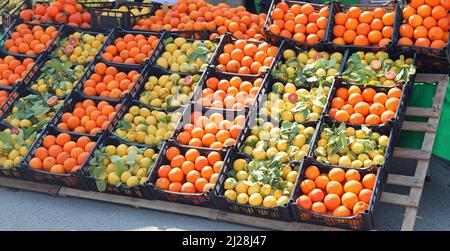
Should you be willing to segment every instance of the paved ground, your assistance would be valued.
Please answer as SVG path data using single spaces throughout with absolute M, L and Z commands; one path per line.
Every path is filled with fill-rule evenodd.
M 194 217 L 149 210 L 139 209 L 113 204 L 74 198 L 64 198 L 29 192 L 0 188 L 0 230 L 141 230 L 190 230 L 209 231 L 214 230 L 233 231 L 246 231 L 255 229 L 239 225 L 214 222 Z M 431 183 L 426 183 L 416 224 L 416 230 L 450 230 L 449 210 L 450 206 L 450 178 L 449 165 L 438 159 L 434 158 L 432 162 L 432 179 Z M 375 216 L 376 230 L 399 230 L 401 224 L 403 209 L 399 207 L 377 203 Z M 402 162 L 396 161 L 393 166 L 394 172 L 408 174 L 400 169 L 406 170 L 414 162 Z

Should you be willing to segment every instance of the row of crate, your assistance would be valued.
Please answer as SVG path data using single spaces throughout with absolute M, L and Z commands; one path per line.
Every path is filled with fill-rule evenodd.
M 330 9 L 325 37 L 318 44 L 308 44 L 304 42 L 296 41 L 300 44 L 311 46 L 319 46 L 328 48 L 339 49 L 355 48 L 364 49 L 384 49 L 392 52 L 406 49 L 410 50 L 439 59 L 441 64 L 448 63 L 450 52 L 450 48 L 447 42 L 447 46 L 441 49 L 412 45 L 404 45 L 398 44 L 399 36 L 399 28 L 403 21 L 402 16 L 402 9 L 408 2 L 404 0 L 392 1 L 382 4 L 360 4 L 358 5 L 342 3 L 337 1 L 321 4 L 310 3 L 317 10 L 327 5 Z M 382 7 L 388 11 L 395 11 L 394 27 L 391 42 L 385 46 L 371 46 L 361 47 L 350 45 L 336 45 L 332 43 L 333 39 L 334 16 L 337 12 L 346 11 L 353 6 L 357 6 L 364 10 L 372 10 L 378 7 Z M 116 27 L 120 27 L 126 29 L 131 29 L 138 20 L 149 17 L 154 14 L 157 9 L 161 8 L 161 5 L 157 3 L 131 3 L 97 2 L 90 2 L 78 1 L 90 10 L 92 16 L 91 25 L 91 31 L 105 32 Z M 292 39 L 270 32 L 268 28 L 273 21 L 271 17 L 272 12 L 279 0 L 274 0 L 268 12 L 264 28 L 268 41 L 275 43 L 281 40 L 292 40 Z M 21 10 L 31 7 L 32 1 L 24 1 L 24 3 L 17 7 L 9 14 L 3 12 L 4 28 L 8 27 L 16 20 L 19 15 Z M 149 8 L 151 11 L 147 14 L 135 15 L 128 12 L 110 10 L 111 8 L 125 6 L 132 8 Z M 285 1 L 290 6 L 293 4 L 303 4 L 306 2 L 298 1 Z

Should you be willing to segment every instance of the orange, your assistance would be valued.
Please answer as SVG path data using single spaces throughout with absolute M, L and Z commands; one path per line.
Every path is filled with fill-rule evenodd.
M 335 119 L 340 122 L 346 122 L 348 121 L 350 116 L 348 112 L 344 110 L 341 110 L 337 111 L 335 115 Z
M 408 24 L 402 24 L 401 26 L 400 24 L 399 32 L 402 37 L 412 38 L 413 36 L 414 30 L 412 26 Z
M 395 16 L 394 12 L 388 12 L 390 13 L 386 13 L 382 18 L 382 21 L 384 25 L 389 26 L 393 26 L 394 22 L 394 18 Z
M 315 182 L 309 179 L 305 179 L 307 180 L 303 180 L 300 185 L 301 191 L 305 194 L 307 194 L 311 191 L 316 188 L 316 186 Z
M 328 210 L 332 211 L 333 210 L 341 205 L 341 200 L 339 196 L 335 194 L 329 194 L 324 197 L 324 201 L 323 201 L 327 209 Z
M 355 44 L 353 45 L 362 46 L 368 46 L 370 41 L 369 40 L 366 36 L 362 35 L 357 35 L 359 36 L 356 36 L 353 43 Z
M 44 138 L 43 142 L 43 146 L 47 148 L 48 148 L 56 143 L 56 137 L 52 135 L 48 135 Z
M 365 102 L 369 102 L 369 103 L 373 101 L 373 97 L 378 93 L 375 90 L 375 89 L 368 87 L 363 90 L 361 94 Z
M 342 205 L 349 209 L 353 209 L 353 208 L 355 205 L 359 200 L 357 195 L 351 192 L 347 192 L 343 194 L 341 198 Z
M 368 189 L 363 189 L 359 192 L 358 196 L 359 200 L 368 204 L 369 204 L 372 194 L 372 190 Z
M 367 124 L 380 124 L 381 122 L 381 120 L 379 116 L 375 114 L 371 114 L 366 117 L 365 122 Z
M 411 15 L 408 20 L 408 24 L 415 28 L 416 27 L 420 26 L 421 24 L 422 26 L 423 19 L 420 15 L 414 14 L 415 15 Z
M 373 102 L 376 103 L 385 104 L 385 103 L 387 100 L 387 95 L 384 93 L 380 92 L 376 94 L 373 97 Z
M 346 173 L 345 175 L 345 179 L 347 182 L 352 180 L 357 181 L 359 182 L 360 180 L 360 174 L 357 170 L 353 169 L 349 169 Z
M 355 18 L 351 18 L 347 19 L 347 20 L 345 24 L 345 28 L 348 30 L 356 30 L 357 27 L 359 23 Z
M 180 152 L 178 148 L 174 147 L 169 147 L 166 152 L 166 158 L 170 161 L 172 161 L 176 156 L 180 155 Z
M 428 32 L 428 37 L 429 37 L 431 41 L 440 40 L 442 40 L 444 33 L 444 31 L 439 27 L 432 27 Z
M 343 37 L 344 41 L 348 44 L 352 44 L 357 36 L 357 33 L 355 31 L 351 30 L 346 30 L 343 35 Z
M 427 28 L 426 28 L 423 26 L 419 26 L 415 28 L 414 33 L 414 38 L 417 39 L 422 38 L 426 38 L 428 36 L 428 32 Z
M 207 157 L 207 159 L 210 165 L 213 166 L 214 166 L 216 162 L 221 161 L 222 159 L 221 155 L 217 152 L 210 152 Z
M 169 179 L 165 178 L 160 178 L 155 182 L 155 186 L 162 190 L 168 190 L 170 185 L 171 185 L 171 181 L 170 183 Z
M 315 166 L 312 165 L 312 166 L 307 167 L 306 171 L 305 169 L 305 176 L 308 180 L 309 179 L 313 180 L 320 175 L 320 173 L 319 169 Z
M 384 25 L 382 21 L 380 19 L 376 18 L 374 19 L 373 19 L 370 25 L 370 26 L 372 30 L 376 30 L 381 31 L 383 29 Z
M 324 192 L 321 189 L 315 188 L 308 193 L 308 197 L 310 198 L 312 202 L 322 202 L 325 196 Z
M 204 178 L 200 178 L 196 180 L 194 184 L 195 184 L 196 191 L 198 192 L 202 192 L 204 187 L 208 182 L 208 180 Z
M 331 181 L 327 184 L 326 188 L 326 192 L 329 194 L 334 194 L 340 196 L 343 194 L 343 188 L 341 183 L 337 181 Z
M 433 7 L 432 11 L 432 15 L 434 18 L 438 20 L 447 16 L 447 11 L 444 7 L 440 6 L 437 6 Z
M 41 147 L 37 148 L 35 152 L 35 156 L 41 160 L 43 160 L 47 157 L 48 157 L 49 153 L 48 155 L 48 150 L 44 147 Z
M 57 165 L 52 166 L 49 171 L 53 173 L 60 174 L 66 174 L 66 172 L 63 165 L 61 165 L 57 164 Z
M 361 213 L 366 212 L 364 211 L 368 210 L 368 204 L 364 202 L 359 201 L 361 202 L 356 203 L 353 209 L 353 214 L 355 215 L 359 215 Z
M 307 196 L 305 195 L 301 195 L 301 196 L 297 198 L 296 202 L 298 205 L 299 206 L 304 209 L 309 210 L 311 209 L 312 203 L 311 199 Z
M 335 108 L 340 109 L 344 106 L 345 102 L 345 100 L 339 97 L 334 97 L 336 98 L 333 98 L 331 103 L 331 107 Z
M 340 25 L 344 25 L 348 17 L 346 13 L 340 12 L 339 12 L 335 14 L 335 24 Z
M 345 173 L 343 169 L 339 168 L 332 168 L 329 172 L 328 174 L 328 178 L 333 181 L 343 182 L 345 179 Z
M 313 203 L 311 207 L 311 211 L 317 213 L 321 214 L 325 214 L 326 212 L 326 207 L 324 203 L 320 202 L 316 202 L 314 203 Z
M 373 18 L 373 16 L 371 12 L 367 11 L 363 11 L 360 15 L 358 20 L 360 21 L 358 22 L 370 24 L 372 22 Z M 383 18 L 384 20 L 384 17 Z
M 181 169 L 179 168 L 173 168 L 173 169 L 169 171 L 168 177 L 171 182 L 183 182 L 184 180 L 184 175 Z
M 196 158 L 200 156 L 200 152 L 198 150 L 194 149 L 189 149 L 185 154 L 186 161 L 187 160 L 193 162 L 197 159 Z
M 369 42 L 373 44 L 377 44 L 382 38 L 382 33 L 380 31 L 376 30 L 371 30 L 373 31 L 370 31 L 367 37 L 368 37 Z
M 55 141 L 58 145 L 62 147 L 66 143 L 70 141 L 71 141 L 71 136 L 67 133 L 61 133 L 56 137 L 56 141 Z
M 317 177 L 316 178 L 314 181 L 316 187 L 322 190 L 326 190 L 326 188 L 327 184 L 331 181 L 330 180 L 327 176 L 323 175 L 321 175 Z
M 362 114 L 358 113 L 353 113 L 355 114 L 350 115 L 349 119 L 349 123 L 356 124 L 363 124 L 365 120 L 364 116 Z
M 333 216 L 340 217 L 348 217 L 352 215 L 352 211 L 346 207 L 344 206 L 340 206 L 336 208 L 335 208 L 332 213 Z
M 29 166 L 32 168 L 37 169 L 42 169 L 42 164 L 43 166 L 41 159 L 40 159 L 36 157 L 32 158 L 29 162 Z
M 394 118 L 395 117 L 395 113 L 393 111 L 387 110 L 380 116 L 380 118 L 382 123 L 386 123 L 389 120 Z
M 370 113 L 373 114 L 380 116 L 381 116 L 386 109 L 384 105 L 379 103 L 373 103 L 370 107 Z
M 358 181 L 354 180 L 348 180 L 344 185 L 344 190 L 346 193 L 350 192 L 355 194 L 359 194 L 359 193 L 363 188 L 362 184 Z
M 364 100 L 361 94 L 357 93 L 351 93 L 347 100 L 348 104 L 353 105 L 351 106 L 355 106 L 357 103 L 361 102 L 365 101 Z
M 361 23 L 357 26 L 356 31 L 358 35 L 366 35 L 370 32 L 371 28 L 369 24 L 363 23 Z
M 417 9 L 419 7 L 424 4 L 425 4 L 425 0 L 411 0 L 409 5 L 412 7 Z
M 352 6 L 352 8 L 351 6 L 347 12 L 348 17 L 353 18 L 359 18 L 359 17 L 363 11 L 362 12 L 361 8 L 354 6 Z
M 168 165 L 165 165 L 161 166 L 158 170 L 158 177 L 161 178 L 168 178 L 169 173 L 172 168 Z

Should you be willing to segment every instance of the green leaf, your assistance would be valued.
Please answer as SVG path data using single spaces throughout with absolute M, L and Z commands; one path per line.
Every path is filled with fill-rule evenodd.
M 104 180 L 96 179 L 96 181 L 95 181 L 98 191 L 103 192 L 106 190 L 106 186 L 107 186 L 105 181 Z
M 0 133 L 0 142 L 4 143 L 5 144 L 12 144 L 12 139 L 11 134 L 7 133 L 3 131 L 1 132 Z

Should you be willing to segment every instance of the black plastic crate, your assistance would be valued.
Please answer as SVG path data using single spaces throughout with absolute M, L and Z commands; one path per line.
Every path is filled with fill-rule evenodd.
M 125 29 L 132 29 L 137 22 L 142 19 L 148 18 L 154 14 L 161 7 L 160 3 L 153 2 L 149 3 L 127 2 L 115 3 L 115 8 L 119 8 L 124 6 L 128 8 L 128 11 L 117 10 L 113 10 L 111 7 L 107 8 L 102 7 L 98 8 L 91 8 L 90 11 L 92 17 L 91 22 L 93 30 L 99 31 L 103 31 L 111 29 L 117 27 L 121 27 Z M 130 9 L 138 9 L 140 12 L 143 8 L 147 8 L 150 10 L 148 12 L 143 14 L 139 13 L 132 13 Z
M 132 106 L 137 106 L 140 108 L 146 108 L 150 110 L 151 111 L 160 111 L 166 113 L 167 115 L 171 115 L 174 113 L 179 113 L 181 118 L 182 111 L 183 112 L 184 111 L 183 107 L 167 109 L 154 107 L 149 106 L 140 102 L 136 100 L 132 100 L 123 105 L 125 108 L 120 110 L 116 115 L 116 116 L 113 120 L 113 121 L 117 121 L 114 126 L 110 131 L 112 135 L 126 142 L 129 142 L 134 145 L 139 145 L 143 147 L 161 148 L 162 144 L 170 138 L 170 137 L 161 141 L 157 144 L 148 144 L 130 141 L 126 139 L 122 138 L 115 133 L 115 130 L 119 128 L 118 127 L 120 123 L 124 118 L 124 115 L 128 113 L 128 112 Z M 172 122 L 176 124 L 174 125 L 179 124 L 176 122 Z M 173 133 L 172 131 L 171 136 Z
M 0 166 L 0 176 L 3 176 L 13 178 L 23 178 L 21 174 L 18 169 L 18 166 L 20 166 L 20 164 L 18 165 L 16 165 L 10 168 L 7 168 L 3 166 Z M 5 122 L 4 121 L 0 121 L 0 131 L 2 132 L 6 129 L 12 129 L 13 127 Z
M 240 204 L 234 201 L 228 199 L 223 195 L 225 191 L 224 184 L 225 180 L 228 178 L 228 174 L 233 168 L 233 163 L 235 160 L 240 158 L 245 159 L 250 162 L 252 159 L 251 157 L 244 153 L 237 152 L 236 150 L 232 150 L 228 152 L 228 153 L 221 172 L 219 176 L 219 180 L 214 188 L 214 195 L 216 196 L 216 200 L 217 206 L 220 210 L 233 213 L 246 215 L 254 217 L 259 217 L 283 221 L 294 221 L 289 207 L 289 203 L 286 203 L 285 205 L 268 208 L 262 207 L 258 207 L 247 204 Z M 292 162 L 289 164 L 293 170 L 300 162 Z M 294 189 L 298 186 L 298 176 L 294 185 Z M 289 199 L 292 199 L 294 192 L 294 190 L 290 193 Z
M 43 143 L 44 138 L 48 135 L 52 135 L 56 136 L 64 131 L 51 127 L 47 127 L 40 135 L 38 139 L 34 143 L 25 157 L 19 169 L 21 173 L 27 180 L 46 183 L 58 186 L 62 186 L 75 188 L 84 190 L 88 190 L 82 179 L 83 174 L 85 174 L 87 170 L 88 160 L 85 160 L 80 169 L 73 173 L 67 174 L 58 174 L 49 172 L 42 170 L 30 168 L 28 163 L 34 156 L 35 152 Z M 73 138 L 71 139 L 75 141 L 83 135 L 77 135 L 69 132 L 69 135 Z M 97 142 L 100 138 L 100 134 L 95 136 L 91 136 L 89 137 L 93 142 Z M 93 154 L 95 147 L 93 148 L 89 154 L 89 156 Z
M 373 132 L 377 132 L 382 136 L 384 135 L 389 137 L 389 142 L 386 147 L 385 151 L 383 155 L 384 159 L 384 164 L 380 165 L 373 163 L 371 166 L 367 167 L 354 168 L 349 166 L 345 166 L 335 165 L 345 170 L 350 169 L 364 170 L 372 168 L 377 168 L 381 169 L 380 177 L 382 178 L 383 184 L 387 179 L 387 177 L 390 171 L 390 164 L 392 159 L 393 153 L 397 139 L 395 134 L 395 130 L 388 126 L 385 125 L 381 126 L 365 126 Z M 317 149 L 320 138 L 321 133 L 326 126 L 332 129 L 337 128 L 342 124 L 345 124 L 346 128 L 352 127 L 356 130 L 361 129 L 363 125 L 351 125 L 344 123 L 333 121 L 326 117 L 324 117 L 317 127 L 315 136 L 314 140 L 310 145 L 310 150 L 307 157 L 316 160 L 315 151 Z M 320 162 L 326 164 L 326 163 Z
M 441 49 L 422 46 L 412 45 L 399 44 L 398 42 L 400 38 L 399 30 L 401 24 L 403 24 L 405 20 L 403 19 L 402 12 L 403 8 L 411 1 L 407 0 L 398 0 L 399 3 L 396 8 L 396 17 L 394 31 L 396 36 L 394 38 L 394 48 L 396 51 L 405 50 L 405 49 L 414 51 L 418 53 L 430 56 L 439 59 L 438 64 L 441 65 L 448 65 L 450 60 L 450 47 L 448 41 L 445 46 L 445 47 Z M 450 33 L 449 35 L 448 40 L 450 42 Z
M 279 64 L 284 63 L 287 61 L 283 56 L 284 50 L 292 50 L 298 54 L 303 52 L 307 53 L 313 49 L 317 51 L 318 53 L 325 52 L 329 53 L 330 55 L 335 52 L 341 53 L 343 57 L 342 57 L 339 68 L 336 72 L 340 73 L 345 61 L 345 56 L 346 50 L 342 48 L 336 48 L 332 50 L 327 49 L 320 46 L 306 46 L 294 41 L 285 41 L 281 46 L 275 58 L 275 62 L 272 68 L 271 67 L 270 75 L 278 81 L 284 84 L 288 83 L 289 81 L 281 79 L 280 77 L 274 76 L 273 70 L 275 70 Z M 309 88 L 316 82 L 307 82 L 307 80 L 301 81 L 305 84 L 293 83 L 299 88 Z M 316 74 L 314 73 L 311 75 L 316 76 Z M 327 85 L 331 86 L 332 82 Z M 326 84 L 324 81 L 324 85 Z M 307 64 L 310 65 L 312 64 Z
M 83 94 L 76 90 L 73 90 L 70 95 L 66 97 L 62 106 L 58 110 L 50 121 L 48 125 L 58 129 L 58 126 L 61 121 L 63 114 L 67 112 L 73 112 L 75 106 L 78 102 L 82 102 L 91 98 L 86 98 Z M 119 106 L 116 113 L 118 113 L 125 108 L 124 102 L 125 103 L 129 100 L 125 97 L 119 100 L 113 101 L 105 101 L 114 107 Z M 109 122 L 107 128 L 96 134 L 102 134 L 106 130 L 111 130 L 117 122 L 117 118 L 115 115 Z M 63 131 L 65 132 L 81 136 L 95 136 L 88 133 L 78 133 L 70 131 Z M 96 105 L 100 102 L 106 100 L 97 99 L 93 100 Z
M 166 75 L 169 76 L 174 73 L 172 73 L 170 73 L 166 70 L 159 67 L 154 67 L 154 65 L 151 65 L 147 64 L 142 70 L 138 80 L 136 84 L 136 88 L 131 91 L 131 95 L 133 100 L 139 100 L 141 96 L 146 90 L 145 91 L 145 86 L 150 77 L 154 76 L 158 78 L 158 79 L 162 76 Z M 171 109 L 180 108 L 181 106 L 185 106 L 191 100 L 193 95 L 198 87 L 198 85 L 192 90 L 192 94 L 191 96 L 186 103 L 179 106 L 173 106 L 169 108 Z M 180 75 L 181 79 L 192 75 L 185 73 L 175 73 L 176 74 Z M 159 108 L 161 107 L 157 107 L 148 105 L 150 107 Z
M 159 68 L 165 71 L 169 74 L 175 73 L 182 74 L 196 74 L 187 72 L 185 73 L 172 71 L 169 69 L 164 68 L 156 64 L 157 59 L 165 52 L 165 46 L 167 41 L 173 40 L 179 37 L 183 37 L 189 42 L 193 42 L 197 40 L 204 41 L 212 41 L 216 46 L 215 51 L 211 53 L 211 57 L 209 61 L 205 62 L 206 64 L 210 65 L 213 60 L 215 55 L 219 49 L 220 44 L 220 40 L 216 39 L 210 40 L 209 37 L 214 32 L 206 30 L 201 30 L 197 31 L 166 31 L 161 35 L 160 40 L 156 47 L 152 55 L 149 59 L 147 63 L 151 65 L 155 68 Z M 202 72 L 201 68 L 198 72 Z
M 216 67 L 219 63 L 219 58 L 223 51 L 226 44 L 234 44 L 237 40 L 241 40 L 234 37 L 231 33 L 228 32 L 223 35 L 222 35 L 219 43 L 209 64 L 210 65 L 214 67 Z M 269 45 L 278 47 L 278 50 L 271 65 L 268 68 L 268 69 L 257 74 L 247 74 L 233 73 L 229 73 L 240 77 L 247 76 L 262 77 L 269 73 L 277 63 L 276 57 L 280 52 L 280 48 L 282 48 L 284 41 L 285 40 L 279 40 L 277 41 L 273 41 L 272 43 L 266 42 L 270 44 Z M 265 43 L 265 41 L 248 40 L 244 40 L 248 43 L 251 43 L 257 45 L 257 46 L 263 43 Z M 223 72 L 225 71 L 222 71 L 218 69 L 218 71 Z
M 25 97 L 32 95 L 41 95 L 41 94 L 34 91 L 29 88 L 20 86 L 18 86 L 8 97 L 0 108 L 0 120 L 7 120 L 8 116 L 13 115 L 12 111 L 17 101 Z M 41 126 L 45 126 L 46 125 L 51 121 L 52 117 L 49 117 L 45 119 L 44 120 L 37 123 L 35 125 Z M 50 111 L 48 112 L 57 112 L 59 108 L 55 107 Z M 54 105 L 57 106 L 58 104 Z
M 42 67 L 47 64 L 50 60 L 56 60 L 62 63 L 65 63 L 56 58 L 53 58 L 45 54 L 43 54 L 37 59 L 35 64 L 25 76 L 22 81 L 24 87 L 29 88 L 35 83 L 42 78 L 46 76 L 46 74 L 42 72 Z M 48 94 L 49 93 L 58 97 L 58 99 L 64 100 L 69 94 L 70 92 L 64 95 L 60 96 L 56 95 L 54 92 L 49 90 Z M 71 64 L 71 69 L 73 70 L 76 66 L 77 68 L 77 64 Z M 73 90 L 78 80 L 75 80 L 73 83 L 74 86 L 72 90 Z
M 64 24 L 63 24 L 61 29 L 57 36 L 55 38 L 55 43 L 53 43 L 52 48 L 49 48 L 48 53 L 50 53 L 52 58 L 57 58 L 59 57 L 55 55 L 56 50 L 61 46 L 62 48 L 62 44 L 63 40 L 68 39 L 70 35 L 75 34 L 73 33 L 78 32 L 82 34 L 82 35 L 87 34 L 94 36 L 101 34 L 105 35 L 105 42 L 108 40 L 108 35 L 109 33 L 96 32 L 92 31 L 87 31 L 84 29 L 77 27 Z M 100 51 L 107 45 L 105 44 L 107 43 L 103 43 L 99 50 Z M 82 65 L 89 65 L 91 61 L 90 61 Z M 71 62 L 73 63 L 71 64 L 78 65 L 78 63 Z
M 293 199 L 289 205 L 293 215 L 294 221 L 316 224 L 325 226 L 341 228 L 353 230 L 374 230 L 374 213 L 375 207 L 380 198 L 383 187 L 381 169 L 373 168 L 363 170 L 359 169 L 358 170 L 362 177 L 367 174 L 371 173 L 376 175 L 376 179 L 368 208 L 369 209 L 357 216 L 341 217 L 320 214 L 301 208 L 297 205 L 296 200 L 302 193 L 299 183 L 305 179 L 305 172 L 307 167 L 311 165 L 317 166 L 321 173 L 328 173 L 331 169 L 340 166 L 326 165 L 310 158 L 305 158 L 302 163 L 301 171 L 299 173 L 298 185 L 295 187 Z
M 28 9 L 32 9 L 36 4 L 40 4 L 45 6 L 49 6 L 49 1 L 41 1 L 25 0 L 13 10 L 10 13 L 10 20 L 14 20 L 21 19 L 20 15 L 22 11 Z M 89 9 L 94 8 L 111 8 L 115 5 L 115 1 L 111 2 L 112 1 L 97 2 L 93 1 L 93 2 L 86 0 L 78 0 L 77 2 L 82 5 L 85 10 L 89 12 Z M 62 24 L 60 23 L 52 21 L 51 21 L 45 23 L 49 24 Z M 33 18 L 30 22 L 34 22 Z M 92 16 L 91 18 L 91 23 L 92 21 Z
M 266 106 L 264 106 L 264 101 L 271 102 L 272 102 L 269 98 L 269 94 L 273 92 L 273 85 L 278 82 L 282 83 L 284 85 L 289 82 L 281 80 L 280 80 L 271 75 L 267 78 L 267 81 L 262 92 L 257 101 L 254 108 L 258 113 L 260 108 L 266 108 L 268 113 L 268 117 L 272 120 L 276 120 L 276 118 L 272 118 L 266 104 Z M 324 105 L 322 113 L 323 112 L 328 104 L 330 98 L 332 86 L 330 86 L 329 89 L 328 94 L 325 95 L 326 99 Z M 306 86 L 297 87 L 297 91 L 299 89 L 305 89 L 309 91 L 313 88 L 315 87 L 311 85 L 308 85 Z M 279 99 L 283 99 L 283 94 L 280 94 Z M 311 121 L 307 121 L 306 122 L 307 116 L 305 118 L 305 122 L 302 123 L 307 123 Z M 317 120 L 311 120 L 317 122 L 320 120 L 320 116 Z M 322 112 L 318 115 L 321 116 Z M 317 87 L 318 88 L 321 86 Z
M 192 205 L 205 207 L 212 208 L 216 208 L 215 197 L 213 191 L 215 186 L 217 186 L 220 179 L 221 174 L 224 169 L 225 163 L 222 167 L 221 172 L 219 172 L 219 177 L 211 190 L 200 193 L 189 193 L 175 192 L 159 189 L 155 184 L 158 177 L 158 171 L 161 166 L 164 165 L 170 164 L 165 155 L 168 148 L 174 146 L 180 150 L 180 154 L 184 155 L 189 149 L 197 149 L 201 155 L 206 157 L 208 153 L 214 152 L 218 152 L 221 156 L 223 161 L 225 161 L 227 157 L 227 151 L 218 149 L 208 149 L 196 147 L 186 146 L 181 145 L 174 141 L 169 141 L 164 144 L 160 151 L 160 154 L 150 175 L 150 183 L 151 191 L 153 195 L 154 199 Z
M 57 39 L 62 28 L 62 25 L 56 24 L 38 24 L 22 22 L 18 19 L 15 19 L 15 20 L 4 33 L 2 37 L 0 37 L 0 45 L 1 43 L 0 51 L 16 57 L 24 56 L 36 59 L 42 54 L 47 53 L 53 49 L 54 49 L 56 42 Z M 46 49 L 41 52 L 34 55 L 27 55 L 19 53 L 15 53 L 7 50 L 4 46 L 5 41 L 9 39 L 14 32 L 15 32 L 18 25 L 20 25 L 21 24 L 25 24 L 32 29 L 32 27 L 39 26 L 43 28 L 44 30 L 48 27 L 52 26 L 56 28 L 57 32 L 58 32 L 55 37 L 53 37 L 50 43 L 46 48 Z
M 198 101 L 202 96 L 202 91 L 206 89 L 207 87 L 206 83 L 208 79 L 213 78 L 217 78 L 219 81 L 224 79 L 229 81 L 234 77 L 236 77 L 236 74 L 221 71 L 214 67 L 209 66 L 204 72 L 198 84 L 198 88 L 196 88 L 192 96 L 191 101 L 195 102 L 196 104 L 201 105 Z M 253 84 L 258 79 L 262 79 L 262 83 L 257 94 L 254 99 L 251 105 L 245 106 L 241 109 L 236 110 L 239 111 L 245 111 L 247 112 L 253 108 L 256 104 L 259 97 L 262 96 L 263 91 L 266 84 L 270 75 L 269 73 L 264 76 L 259 76 L 243 75 L 237 76 L 243 81 L 248 81 Z M 236 109 L 226 108 L 216 108 L 221 109 L 228 111 L 233 111 Z M 206 106 L 204 107 L 211 108 L 210 106 Z M 216 89 L 212 91 L 217 91 Z
M 329 25 L 327 29 L 327 45 L 330 49 L 343 48 L 350 48 L 362 50 L 371 49 L 386 49 L 393 50 L 393 42 L 396 38 L 396 27 L 398 27 L 397 20 L 399 15 L 397 11 L 398 2 L 399 1 L 395 0 L 387 2 L 382 3 L 366 4 L 349 4 L 338 1 L 334 1 L 331 8 L 330 17 L 330 21 Z M 332 42 L 334 39 L 333 29 L 335 24 L 334 18 L 336 13 L 341 12 L 347 12 L 352 6 L 358 7 L 364 11 L 372 11 L 377 8 L 382 8 L 389 12 L 394 12 L 394 22 L 392 26 L 393 30 L 390 40 L 392 40 L 387 45 L 383 46 L 367 46 L 345 45 L 337 45 Z M 400 15 L 401 18 L 401 12 Z
M 299 5 L 310 4 L 317 13 L 321 9 L 326 6 L 328 7 L 330 12 L 327 21 L 327 25 L 325 29 L 325 34 L 324 38 L 317 43 L 313 44 L 310 44 L 305 41 L 301 41 L 278 34 L 275 34 L 269 30 L 269 26 L 273 23 L 273 19 L 271 18 L 274 7 L 282 0 L 273 0 L 268 12 L 264 26 L 264 31 L 266 39 L 271 43 L 276 43 L 280 41 L 294 41 L 300 45 L 305 46 L 314 46 L 324 48 L 325 46 L 325 42 L 328 41 L 329 30 L 331 25 L 330 24 L 333 20 L 333 16 L 331 10 L 332 3 L 328 2 L 324 3 L 319 3 L 302 1 L 292 0 L 283 1 L 290 7 L 295 4 L 301 4 Z M 305 37 L 307 36 L 305 33 Z
M 17 6 L 13 6 L 15 7 L 10 9 L 8 8 L 7 8 L 9 3 L 7 2 L 9 1 L 4 1 L 2 5 L 0 6 L 2 18 L 2 23 L 1 21 L 0 27 L 2 31 L 6 31 L 11 25 L 14 22 L 15 18 L 11 13 L 17 8 Z
M 401 51 L 397 51 L 393 52 L 391 51 L 387 51 L 383 49 L 368 49 L 363 51 L 364 53 L 371 52 L 376 53 L 382 51 L 388 53 L 390 59 L 394 61 L 398 59 L 402 56 L 406 59 L 412 57 L 413 61 L 412 65 L 416 67 L 417 63 L 419 56 L 416 52 L 410 50 L 404 49 Z M 345 77 L 343 75 L 347 67 L 347 63 L 351 56 L 358 51 L 362 51 L 361 50 L 354 48 L 345 51 L 343 62 L 341 66 L 341 69 L 338 75 L 345 79 Z M 417 67 L 416 72 L 410 76 L 405 85 L 407 86 L 407 96 L 411 95 L 413 87 L 413 85 L 416 75 L 417 71 Z M 350 79 L 346 79 L 348 82 L 352 83 L 354 82 Z M 358 83 L 356 84 L 360 84 L 362 83 Z
M 135 146 L 140 149 L 142 148 L 147 149 L 153 149 L 157 155 L 160 148 L 131 143 L 111 135 L 109 132 L 102 135 L 102 136 L 94 148 L 86 161 L 87 165 L 86 172 L 84 173 L 82 178 L 86 186 L 90 191 L 94 191 L 98 192 L 99 188 L 97 185 L 97 179 L 90 175 L 91 169 L 92 168 L 90 162 L 95 155 L 105 147 L 109 145 L 117 146 L 121 144 L 124 144 L 128 146 Z M 136 198 L 153 200 L 153 198 L 150 190 L 149 181 L 144 184 L 140 184 L 133 187 L 129 187 L 124 184 L 117 186 L 106 184 L 104 191 L 100 191 L 102 192 L 114 194 L 123 195 Z M 155 167 L 151 165 L 149 171 Z M 151 176 L 149 172 L 147 177 Z
M 131 93 L 135 92 L 140 82 L 136 80 L 133 84 L 128 93 L 125 94 L 118 98 L 113 98 L 97 96 L 87 95 L 84 91 L 84 83 L 90 79 L 91 75 L 95 73 L 95 68 L 96 64 L 100 63 L 104 63 L 108 67 L 112 66 L 116 68 L 120 74 L 120 72 L 128 73 L 132 71 L 137 71 L 139 75 L 143 75 L 138 72 L 142 72 L 144 65 L 118 65 L 108 62 L 104 62 L 99 58 L 97 57 L 88 65 L 83 74 L 74 86 L 73 90 L 79 92 L 83 97 L 87 99 L 87 98 L 95 100 L 100 100 L 111 102 L 119 101 L 125 99 Z
M 402 94 L 394 117 L 383 124 L 389 126 L 393 128 L 396 136 L 396 141 L 400 135 L 401 127 L 402 126 L 408 100 L 409 100 L 407 86 L 406 88 L 405 83 L 398 83 L 394 86 L 390 87 L 379 86 L 375 86 L 356 84 L 349 84 L 344 80 L 338 77 L 334 82 L 329 98 L 329 100 L 323 112 L 323 117 L 326 117 L 331 120 L 335 120 L 329 116 L 329 112 L 331 108 L 331 100 L 336 97 L 336 90 L 342 87 L 347 89 L 353 86 L 358 86 L 362 91 L 366 88 L 373 88 L 377 93 L 381 92 L 387 94 L 391 88 L 398 88 L 402 90 Z M 350 126 L 357 126 L 357 124 L 348 123 L 346 123 Z M 381 126 L 382 124 L 376 124 Z
M 124 66 L 140 66 L 145 65 L 147 61 L 151 59 L 155 53 L 162 38 L 163 34 L 164 33 L 148 31 L 134 30 L 126 30 L 122 28 L 118 27 L 117 27 L 113 29 L 108 33 L 108 37 L 106 40 L 104 44 L 99 51 L 97 55 L 104 63 L 109 63 L 109 64 L 117 67 Z M 108 61 L 103 58 L 103 53 L 105 53 L 105 49 L 110 45 L 114 45 L 116 39 L 120 37 L 123 37 L 128 34 L 137 35 L 144 35 L 147 39 L 151 36 L 155 36 L 159 38 L 159 40 L 157 44 L 148 58 L 141 63 L 139 64 L 130 64 L 114 62 Z
M 444 59 L 423 54 L 419 54 L 418 56 L 417 54 L 417 61 L 416 63 L 418 72 L 422 73 L 441 74 L 450 74 L 450 64 L 447 59 Z
M 212 114 L 217 113 L 221 114 L 224 120 L 227 120 L 233 123 L 234 120 L 239 116 L 245 116 L 245 121 L 239 134 L 235 140 L 234 144 L 229 146 L 225 146 L 220 149 L 229 149 L 235 147 L 239 143 L 238 140 L 243 132 L 243 130 L 249 122 L 248 121 L 248 113 L 245 113 L 245 111 L 237 111 L 227 110 L 212 108 L 206 108 L 201 106 L 194 103 L 189 103 L 185 108 L 182 114 L 182 116 L 175 129 L 170 140 L 177 141 L 177 137 L 183 130 L 183 126 L 187 124 L 193 124 L 196 122 L 191 120 L 192 118 L 192 114 L 196 113 L 199 115 L 207 117 L 209 119 Z M 203 149 L 218 150 L 214 148 L 202 147 L 196 147 Z M 187 145 L 179 144 L 183 146 L 189 146 Z

